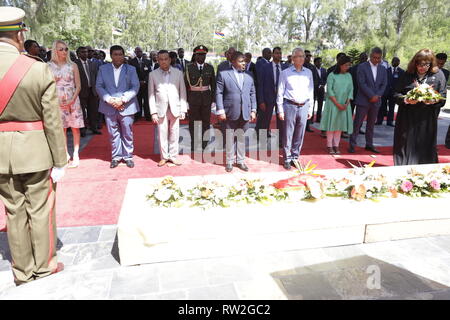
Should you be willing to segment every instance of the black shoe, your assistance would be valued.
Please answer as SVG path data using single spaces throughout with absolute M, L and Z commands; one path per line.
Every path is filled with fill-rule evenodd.
M 355 151 L 354 146 L 350 145 L 348 149 L 348 152 L 351 153 L 355 153 Z
M 116 160 L 112 160 L 111 163 L 110 168 L 112 169 L 118 167 L 119 163 L 120 162 Z
M 341 138 L 349 138 L 349 135 L 348 134 L 343 132 L 341 135 Z
M 373 146 L 366 146 L 365 149 L 366 151 L 370 151 L 374 153 L 378 153 L 377 154 L 381 152 L 378 150 Z
M 227 164 L 225 168 L 226 172 L 230 172 L 234 169 L 233 168 L 232 164 Z
M 250 171 L 249 170 L 249 169 L 246 165 L 245 163 L 241 163 L 237 164 L 237 167 L 242 170 L 246 172 Z
M 125 161 L 128 168 L 134 168 L 135 165 L 134 164 L 133 160 L 127 160 Z
M 91 130 L 94 135 L 101 135 L 102 133 L 100 131 L 96 130 Z
M 395 124 L 391 123 L 387 123 L 387 126 L 394 127 L 395 127 Z
M 151 122 L 152 120 L 152 118 L 150 117 L 146 117 L 145 120 Z
M 285 162 L 283 166 L 286 170 L 290 170 L 291 168 L 291 163 L 289 162 Z
M 80 131 L 80 136 L 82 137 L 86 137 L 86 128 L 81 128 Z
M 361 130 L 359 130 L 359 134 L 360 134 L 364 135 L 365 133 L 365 131 Z
M 306 127 L 306 131 L 309 132 L 315 132 L 309 127 L 310 126 Z

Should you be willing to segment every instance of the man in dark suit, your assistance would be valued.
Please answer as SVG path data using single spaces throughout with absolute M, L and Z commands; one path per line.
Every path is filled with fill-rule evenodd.
M 394 114 L 395 106 L 394 91 L 397 84 L 399 78 L 403 75 L 405 71 L 399 67 L 400 63 L 400 59 L 398 57 L 394 57 L 391 62 L 392 66 L 387 69 L 387 84 L 385 92 L 385 99 L 383 99 L 382 104 L 380 110 L 378 114 L 377 125 L 381 125 L 385 116 L 387 116 L 387 125 L 394 127 L 393 120 L 394 122 Z
M 319 79 L 316 67 L 311 63 L 312 54 L 309 50 L 305 50 L 305 62 L 303 66 L 311 70 L 313 76 L 314 86 L 314 92 L 316 92 L 318 88 L 319 84 Z M 307 120 L 306 131 L 309 132 L 313 132 L 313 131 L 310 127 L 311 123 L 313 123 L 313 118 Z M 314 104 L 313 106 L 313 111 L 314 109 Z
M 151 121 L 150 108 L 149 110 L 148 88 L 148 84 L 149 74 L 151 70 L 151 61 L 143 58 L 143 51 L 140 47 L 136 47 L 134 52 L 135 52 L 136 57 L 130 60 L 129 64 L 135 67 L 137 72 L 138 77 L 140 82 L 140 90 L 137 97 L 140 106 L 140 110 L 135 116 L 135 121 L 139 120 L 142 116 L 142 110 L 144 110 L 144 114 L 146 121 Z
M 357 80 L 359 89 L 355 100 L 356 106 L 356 114 L 354 120 L 354 129 L 352 134 L 350 137 L 350 144 L 348 152 L 353 153 L 355 152 L 355 147 L 357 144 L 357 136 L 364 120 L 367 115 L 366 136 L 366 150 L 376 153 L 380 152 L 374 147 L 373 142 L 374 125 L 376 120 L 381 103 L 381 99 L 385 91 L 387 84 L 387 69 L 381 65 L 382 51 L 380 48 L 376 47 L 371 50 L 370 58 L 368 62 L 363 63 L 358 67 L 357 76 Z
M 231 58 L 232 64 L 232 69 L 220 72 L 217 76 L 216 102 L 217 106 L 217 113 L 220 120 L 225 122 L 226 134 L 226 172 L 232 172 L 235 154 L 237 153 L 236 162 L 238 168 L 244 171 L 249 170 L 244 161 L 245 157 L 245 139 L 244 134 L 249 126 L 249 121 L 254 121 L 256 118 L 256 92 L 253 78 L 250 73 L 245 72 L 245 65 L 244 54 L 240 52 L 235 52 Z
M 187 66 L 190 62 L 188 60 L 184 59 L 184 55 L 185 53 L 183 48 L 179 48 L 177 52 L 178 57 L 176 61 L 176 63 L 180 64 L 182 68 L 182 72 L 185 72 Z
M 232 65 L 231 58 L 234 54 L 236 51 L 237 50 L 233 47 L 231 47 L 225 52 L 225 56 L 227 60 L 222 62 L 218 65 L 217 74 L 222 71 L 226 70 L 230 70 L 232 69 Z
M 269 48 L 264 48 L 262 51 L 262 57 L 258 58 L 258 59 L 255 65 L 256 76 L 255 83 L 257 98 L 257 115 L 262 114 L 261 115 L 257 117 L 261 120 L 256 122 L 256 129 L 258 135 L 257 135 L 259 138 L 259 129 L 263 129 L 261 119 L 265 118 L 264 114 L 265 112 L 264 110 L 260 109 L 261 102 L 259 99 L 262 95 L 258 93 L 259 89 L 259 85 L 263 80 L 263 70 L 265 66 L 270 64 L 270 61 L 272 57 L 272 50 Z
M 150 59 L 152 64 L 151 65 L 151 72 L 159 68 L 159 65 L 157 59 L 157 52 L 155 51 L 151 51 L 150 54 Z
M 261 78 L 257 85 L 257 99 L 259 103 L 259 111 L 257 115 L 257 128 L 267 130 L 267 134 L 270 135 L 270 124 L 272 119 L 274 108 L 277 110 L 276 114 L 278 114 L 278 108 L 276 102 L 278 92 L 278 88 L 281 72 L 289 66 L 281 63 L 282 55 L 281 47 L 275 47 L 272 52 L 272 62 L 264 65 L 261 72 Z M 281 132 L 283 123 L 277 116 L 277 128 L 280 132 L 279 137 L 281 141 Z
M 93 134 L 102 134 L 97 128 L 99 120 L 98 106 L 99 107 L 98 95 L 95 88 L 98 69 L 96 64 L 88 59 L 88 51 L 87 47 L 79 47 L 77 50 L 77 54 L 79 58 L 75 61 L 79 69 L 81 84 L 81 90 L 79 96 L 82 109 L 85 121 L 89 126 Z
M 318 78 L 318 82 L 316 87 L 315 85 L 314 96 L 314 100 L 317 101 L 317 110 L 316 117 L 315 121 L 319 123 L 320 123 L 325 94 L 325 86 L 327 82 L 327 73 L 325 68 L 321 67 L 322 63 L 322 58 L 318 57 L 317 56 L 314 60 L 314 65 L 316 69 L 316 73 Z
M 253 75 L 254 79 L 256 79 L 256 67 L 255 63 L 252 62 L 252 55 L 250 52 L 246 52 L 248 53 L 245 53 L 246 71 L 249 72 Z

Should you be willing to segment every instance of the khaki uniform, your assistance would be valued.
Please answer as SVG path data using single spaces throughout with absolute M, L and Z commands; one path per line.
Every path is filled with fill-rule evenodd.
M 7 215 L 7 224 L 8 240 L 13 261 L 12 266 L 15 279 L 18 284 L 30 281 L 52 274 L 57 268 L 56 253 L 55 192 L 56 185 L 50 178 L 50 168 L 55 167 L 63 167 L 68 163 L 65 148 L 65 139 L 60 116 L 59 103 L 54 78 L 47 64 L 41 63 L 34 63 L 19 85 L 4 111 L 0 116 L 0 122 L 11 121 L 25 122 L 42 121 L 44 125 L 44 130 L 7 132 L 0 132 L 0 200 L 5 204 Z M 0 41 L 0 78 L 1 80 L 19 56 L 18 50 L 10 46 L 4 45 Z

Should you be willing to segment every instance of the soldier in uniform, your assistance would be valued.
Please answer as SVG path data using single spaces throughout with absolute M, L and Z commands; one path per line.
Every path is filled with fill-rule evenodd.
M 62 270 L 64 265 L 57 263 L 56 246 L 55 198 L 56 182 L 63 176 L 67 160 L 65 149 L 65 142 L 54 78 L 47 64 L 41 63 L 20 54 L 24 49 L 24 28 L 23 19 L 26 13 L 19 8 L 9 7 L 0 7 L 0 85 L 2 89 L 0 95 L 0 200 L 5 204 L 7 216 L 7 234 L 12 260 L 12 269 L 16 285 L 26 283 L 52 274 Z
M 202 45 L 194 47 L 195 62 L 190 64 L 186 67 L 185 78 L 189 108 L 188 114 L 189 118 L 189 127 L 191 138 L 191 147 L 194 151 L 201 141 L 202 148 L 205 149 L 209 141 L 203 141 L 204 134 L 210 127 L 211 110 L 213 102 L 215 104 L 216 86 L 216 81 L 214 69 L 210 64 L 205 63 L 206 55 L 208 52 L 208 48 Z M 201 132 L 202 136 L 195 136 L 194 131 L 195 126 L 201 126 L 201 130 L 197 129 L 197 133 Z

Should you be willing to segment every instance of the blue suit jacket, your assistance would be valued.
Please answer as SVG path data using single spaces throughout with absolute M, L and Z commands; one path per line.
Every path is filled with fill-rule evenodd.
M 120 74 L 118 86 L 115 85 L 113 66 L 112 64 L 107 64 L 100 67 L 96 83 L 96 89 L 100 99 L 99 108 L 99 112 L 103 113 L 103 114 L 112 116 L 119 113 L 123 116 L 128 116 L 137 113 L 140 109 L 136 96 L 138 93 L 140 88 L 140 84 L 135 67 L 124 63 Z M 110 97 L 123 97 L 128 102 L 124 104 L 125 109 L 120 112 L 107 103 Z
M 261 80 L 258 82 L 257 99 L 259 103 L 265 103 L 266 105 L 275 106 L 277 97 L 277 91 L 275 86 L 275 82 L 272 62 L 269 63 L 262 66 L 261 74 Z M 281 72 L 289 67 L 285 64 L 281 64 L 280 75 L 281 80 Z
M 372 103 L 368 101 L 374 96 L 383 96 L 387 85 L 387 69 L 380 64 L 377 65 L 377 73 L 376 82 L 374 82 L 370 64 L 368 61 L 358 65 L 357 71 L 357 76 L 358 90 L 355 101 L 355 105 L 368 106 L 372 106 L 379 107 L 381 104 L 381 99 L 379 99 L 377 103 Z
M 387 86 L 385 91 L 385 95 L 387 96 L 389 95 L 393 95 L 394 93 L 395 88 L 399 78 L 401 78 L 405 72 L 404 70 L 399 67 L 398 66 L 395 74 L 392 73 L 392 67 L 389 67 L 387 70 Z
M 250 72 L 244 72 L 244 80 L 242 90 L 239 86 L 233 69 L 220 72 L 217 77 L 216 102 L 216 106 L 219 113 L 224 111 L 228 120 L 239 120 L 242 111 L 243 119 L 247 121 L 250 120 L 251 112 L 256 112 L 256 92 L 253 78 Z

